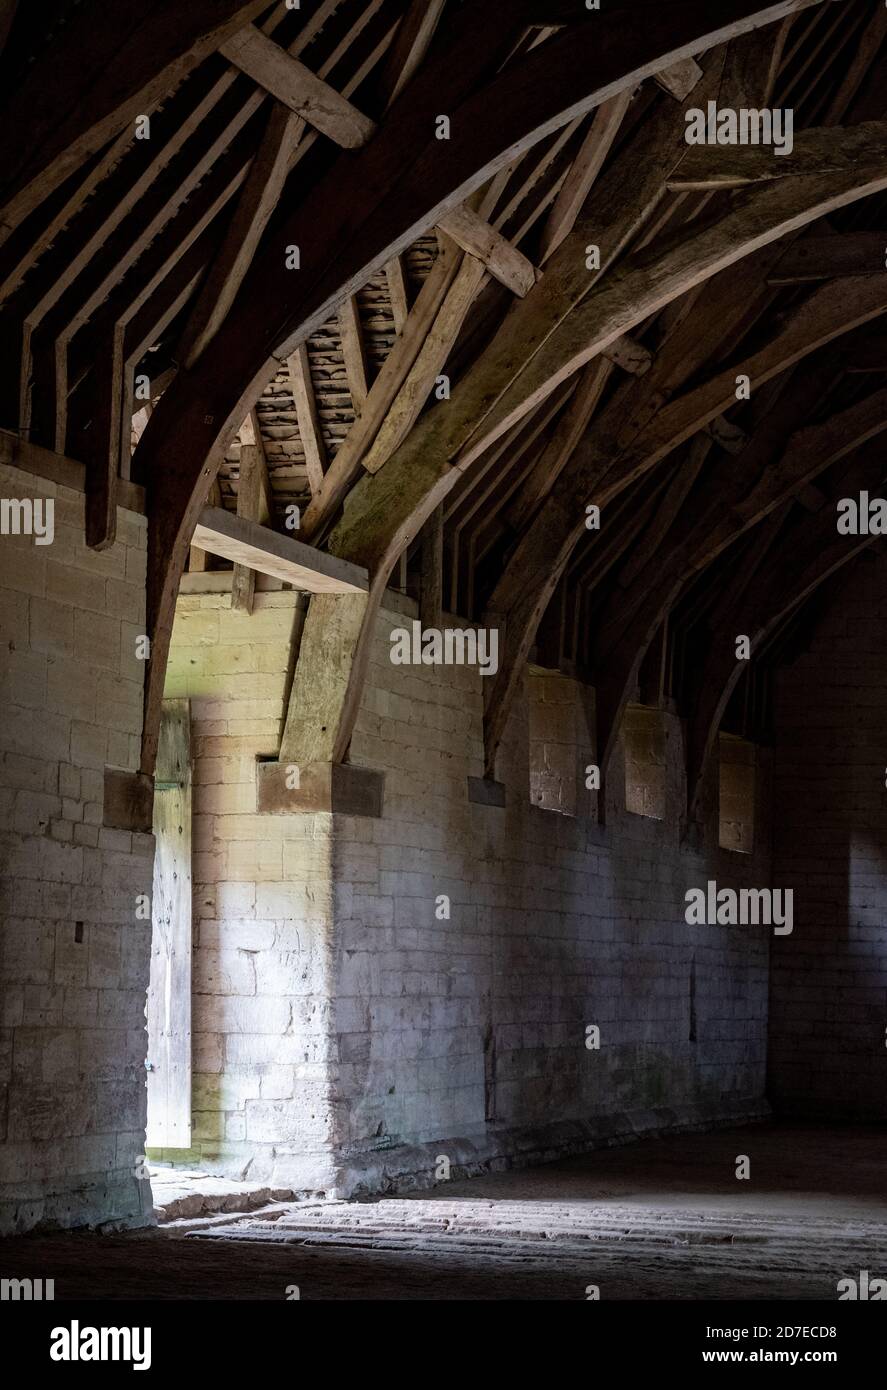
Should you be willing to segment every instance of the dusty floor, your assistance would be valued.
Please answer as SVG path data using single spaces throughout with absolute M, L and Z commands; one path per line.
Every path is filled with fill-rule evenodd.
M 4 1242 L 0 1254 L 2 1275 L 55 1277 L 57 1298 L 258 1299 L 306 1299 L 586 1299 L 588 1285 L 597 1285 L 602 1299 L 837 1299 L 837 1280 L 864 1271 L 887 1278 L 887 1130 L 767 1126 L 647 1141 L 529 1170 L 442 1184 L 432 1192 L 363 1203 L 295 1204 L 267 1191 L 256 1210 L 179 1218 L 155 1230 L 111 1237 L 81 1233 L 30 1236 Z M 749 1180 L 735 1178 L 738 1155 L 750 1160 Z

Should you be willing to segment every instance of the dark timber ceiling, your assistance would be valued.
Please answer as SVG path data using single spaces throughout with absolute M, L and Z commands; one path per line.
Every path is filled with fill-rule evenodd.
M 88 465 L 91 544 L 112 539 L 118 478 L 146 486 L 151 534 L 150 613 L 160 650 L 194 522 L 207 499 L 283 530 L 288 504 L 301 507 L 303 539 L 367 566 L 377 586 L 389 581 L 416 593 L 442 548 L 442 608 L 472 620 L 502 622 L 506 655 L 487 704 L 488 773 L 525 660 L 575 672 L 597 687 L 600 749 L 609 748 L 627 698 L 672 701 L 691 718 L 691 771 L 721 724 L 761 733 L 769 668 L 793 650 L 805 604 L 818 602 L 872 538 L 836 538 L 835 503 L 850 488 L 876 490 L 884 475 L 879 434 L 887 425 L 887 192 L 887 10 L 873 1 L 611 3 L 590 14 L 580 0 L 302 0 L 301 6 L 81 0 L 36 6 L 0 3 L 3 210 L 0 214 L 0 427 Z M 729 107 L 792 108 L 793 154 L 686 146 L 683 113 L 710 100 Z M 755 660 L 739 669 L 728 653 L 736 633 L 752 634 Z M 587 244 L 601 246 L 601 270 L 582 265 Z M 601 505 L 601 529 L 585 529 L 586 505 Z M 435 140 L 437 116 L 450 117 L 451 140 Z M 733 385 L 746 372 L 751 396 L 737 401 Z M 287 270 L 283 252 L 296 244 L 302 264 Z M 191 548 L 191 568 L 212 563 Z

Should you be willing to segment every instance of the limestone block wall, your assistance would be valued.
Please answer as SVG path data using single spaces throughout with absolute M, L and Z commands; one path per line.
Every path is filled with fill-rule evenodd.
M 196 576 L 179 604 L 166 694 L 190 698 L 193 762 L 193 1142 L 190 1150 L 160 1156 L 307 1190 L 346 1192 L 430 1179 L 437 1152 L 468 1168 L 538 1158 L 661 1128 L 722 1122 L 765 1114 L 768 960 L 773 950 L 770 1089 L 780 1107 L 883 1119 L 885 990 L 883 903 L 885 660 L 879 648 L 887 595 L 884 564 L 858 569 L 853 594 L 833 608 L 812 649 L 779 682 L 775 861 L 771 866 L 768 755 L 756 750 L 753 835 L 748 778 L 730 839 L 750 854 L 718 847 L 717 786 L 710 785 L 704 847 L 682 844 L 683 730 L 675 716 L 641 713 L 626 785 L 624 756 L 607 781 L 603 824 L 595 816 L 598 794 L 585 788 L 594 693 L 536 669 L 513 713 L 500 759 L 505 808 L 470 801 L 467 778 L 482 776 L 483 679 L 474 668 L 394 666 L 388 634 L 414 613 L 407 600 L 382 612 L 350 760 L 386 774 L 383 817 L 256 814 L 256 760 L 276 756 L 289 683 L 299 596 L 262 579 L 252 615 L 232 612 L 224 575 Z M 153 839 L 103 826 L 103 769 L 138 767 L 143 671 L 134 640 L 144 631 L 145 520 L 121 510 L 117 544 L 98 554 L 83 544 L 83 494 L 3 465 L 0 495 L 54 501 L 53 544 L 38 547 L 30 535 L 0 535 L 0 626 L 4 711 L 0 729 L 0 905 L 3 923 L 0 1040 L 0 1211 L 4 1228 L 147 1220 L 150 1197 L 143 1177 L 145 1017 L 151 925 L 135 915 L 136 896 L 151 893 Z M 714 878 L 720 887 L 795 887 L 795 933 L 775 939 L 766 926 L 688 926 L 684 894 Z
M 144 1003 L 150 948 L 150 923 L 136 918 L 136 895 L 151 892 L 153 838 L 102 826 L 104 766 L 135 770 L 139 762 L 144 664 L 135 655 L 135 637 L 144 632 L 145 520 L 120 509 L 117 543 L 99 554 L 84 545 L 83 494 L 3 464 L 0 468 L 0 498 L 53 501 L 54 521 L 52 543 L 39 546 L 32 535 L 0 534 L 0 641 L 2 648 L 0 743 L 0 890 L 2 997 L 0 1028 L 0 1223 L 5 1231 L 37 1225 L 143 1221 L 150 1210 L 150 1195 L 139 1160 L 144 1151 L 145 1073 Z
M 330 956 L 333 903 L 328 815 L 278 816 L 256 814 L 256 758 L 277 756 L 299 595 L 262 578 L 252 614 L 230 610 L 230 591 L 179 596 L 165 694 L 190 698 L 193 771 L 192 1147 L 189 1152 L 161 1151 L 159 1158 L 196 1163 L 227 1175 L 273 1180 L 307 1190 L 327 1188 L 334 1182 L 330 1168 L 332 1110 L 329 1063 L 331 1052 Z M 206 575 L 206 584 L 224 585 L 225 576 Z
M 610 777 L 605 826 L 595 823 L 583 784 L 588 742 L 579 731 L 575 755 L 583 770 L 576 816 L 531 804 L 531 790 L 559 808 L 567 804 L 563 748 L 555 757 L 523 701 L 514 711 L 498 770 L 508 789 L 505 809 L 469 802 L 466 778 L 482 774 L 482 678 L 473 668 L 392 665 L 388 635 L 404 618 L 387 610 L 382 616 L 350 758 L 386 772 L 385 810 L 379 821 L 334 816 L 332 875 L 340 887 L 335 924 L 335 1028 L 338 1044 L 336 1139 L 344 1188 L 380 1186 L 410 1173 L 428 1179 L 430 1153 L 457 1154 L 464 1163 L 513 1160 L 517 1155 L 548 1156 L 597 1138 L 764 1113 L 769 932 L 767 927 L 689 926 L 684 919 L 685 892 L 715 878 L 720 886 L 766 887 L 770 881 L 765 759 L 762 755 L 754 855 L 719 850 L 714 793 L 705 852 L 681 846 L 682 732 L 679 720 L 664 715 L 664 735 L 653 741 L 666 758 L 665 815 L 659 820 L 625 811 L 624 765 Z M 600 1049 L 586 1048 L 588 1025 L 600 1028 Z M 637 763 L 628 790 L 639 803 Z M 530 749 L 545 762 L 531 777 Z M 440 894 L 449 898 L 449 917 L 441 916 Z M 564 699 L 562 677 L 552 698 Z
M 795 932 L 774 944 L 771 998 L 770 1084 L 774 1106 L 781 1112 L 829 1118 L 881 1121 L 887 1119 L 887 850 L 887 648 L 887 561 L 879 551 L 875 560 L 862 559 L 835 592 L 808 651 L 778 676 L 775 699 L 775 874 L 795 895 Z
M 624 765 L 610 777 L 605 825 L 598 824 L 584 772 L 594 753 L 588 727 L 594 694 L 563 678 L 533 672 L 534 720 L 524 700 L 514 712 L 500 764 L 508 795 L 505 809 L 470 802 L 467 777 L 482 775 L 482 679 L 474 668 L 393 666 L 388 634 L 413 614 L 408 600 L 382 613 L 350 760 L 386 773 L 384 812 L 380 819 L 342 814 L 257 815 L 255 760 L 276 755 L 285 706 L 297 596 L 263 581 L 252 616 L 231 612 L 228 592 L 194 592 L 180 596 L 166 694 L 190 697 L 194 764 L 193 1149 L 160 1156 L 310 1190 L 353 1192 L 429 1180 L 439 1151 L 468 1169 L 547 1156 L 633 1134 L 763 1115 L 769 933 L 762 927 L 688 926 L 683 895 L 715 876 L 720 886 L 769 885 L 766 759 L 756 783 L 759 803 L 753 856 L 718 849 L 715 788 L 705 851 L 681 846 L 683 731 L 674 716 L 641 716 L 656 788 L 643 800 L 644 759 L 634 762 L 627 793 L 635 805 L 663 807 L 663 819 L 627 812 Z M 586 1047 L 589 1026 L 600 1030 L 600 1047 Z M 206 575 L 193 585 L 221 586 L 223 577 Z M 571 715 L 551 723 L 549 706 Z

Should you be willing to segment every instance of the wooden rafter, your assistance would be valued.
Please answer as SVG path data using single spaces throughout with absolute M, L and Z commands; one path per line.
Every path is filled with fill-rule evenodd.
M 304 121 L 283 108 L 276 108 L 271 117 L 260 147 L 252 163 L 222 244 L 184 331 L 179 351 L 183 367 L 190 367 L 213 337 L 229 308 L 257 248 L 268 221 L 278 202 L 289 170 L 293 154 L 304 130 Z
M 398 29 L 392 49 L 382 75 L 381 86 L 384 105 L 390 105 L 409 82 L 422 64 L 443 12 L 445 0 L 412 0 Z
M 314 497 L 322 490 L 326 463 L 326 450 L 312 380 L 307 345 L 303 343 L 297 346 L 287 360 L 290 383 L 296 410 L 299 432 L 303 448 L 311 493 Z
M 350 296 L 343 301 L 338 312 L 338 324 L 348 388 L 356 417 L 361 415 L 369 390 L 362 329 L 356 297 Z
M 441 485 L 433 485 L 430 492 L 430 496 L 434 496 L 436 501 L 445 493 L 441 491 Z M 776 228 L 767 235 L 765 239 L 776 239 L 780 234 L 784 230 L 780 228 L 778 232 Z M 424 505 L 420 505 L 414 510 L 413 517 L 424 515 Z M 370 549 L 374 542 L 370 542 L 366 549 L 363 549 L 363 556 L 370 556 L 374 551 Z M 360 513 L 360 509 L 352 510 L 352 516 L 356 521 L 361 520 Z M 329 543 L 331 548 L 335 548 L 337 536 L 334 534 Z M 356 533 L 351 531 L 348 539 L 345 543 L 345 553 L 348 553 L 348 547 L 351 535 Z M 816 196 L 822 196 L 824 191 L 821 185 L 816 191 Z M 464 459 L 464 456 L 459 456 L 459 464 L 469 463 L 469 460 Z M 812 218 L 815 214 L 812 210 L 807 214 L 802 214 L 802 216 L 807 215 Z M 344 739 L 342 738 L 338 746 L 343 746 Z M 403 538 L 403 531 L 401 527 L 399 533 Z M 360 548 L 360 542 L 357 542 L 357 548 Z M 758 242 L 758 245 L 763 245 L 763 242 Z M 860 192 L 858 196 L 864 196 Z M 384 569 L 383 565 L 380 569 Z
M 577 225 L 549 260 L 544 277 L 524 300 L 516 301 L 502 325 L 469 374 L 454 391 L 445 414 L 428 414 L 378 476 L 380 484 L 396 473 L 410 474 L 415 497 L 424 472 L 430 483 L 447 471 L 452 460 L 466 467 L 525 413 L 518 408 L 494 431 L 486 429 L 486 420 L 514 383 L 522 381 L 530 363 L 559 328 L 574 314 L 661 198 L 664 167 L 679 160 L 685 150 L 683 117 L 670 107 L 641 131 L 628 153 L 635 175 L 628 189 L 621 171 L 602 183 L 598 209 L 590 219 Z M 601 273 L 587 270 L 584 250 L 590 242 L 605 249 Z M 711 87 L 715 90 L 720 70 L 711 74 Z M 530 411 L 541 395 L 525 407 Z
M 881 282 L 861 281 L 827 287 L 805 306 L 754 357 L 736 363 L 702 386 L 656 411 L 645 431 L 643 410 L 632 412 L 635 432 L 630 448 L 619 451 L 612 420 L 604 423 L 587 435 L 561 474 L 545 504 L 517 547 L 490 601 L 490 610 L 504 621 L 506 634 L 501 650 L 499 671 L 489 687 L 486 726 L 488 764 L 493 764 L 519 677 L 537 628 L 566 563 L 584 528 L 584 505 L 590 500 L 602 506 L 735 401 L 736 378 L 742 373 L 759 384 L 834 337 L 852 330 L 887 309 L 887 286 Z M 684 333 L 672 344 L 672 357 L 688 375 L 699 359 L 683 353 Z M 734 313 L 743 313 L 743 297 L 736 296 Z M 654 385 L 647 410 L 653 410 L 657 398 Z M 700 306 L 699 317 L 709 314 L 706 306 Z M 661 372 L 666 373 L 668 359 L 664 357 Z M 723 332 L 723 316 L 715 324 Z M 741 279 L 733 288 L 742 291 Z
M 630 89 L 625 90 L 602 104 L 595 113 L 587 135 L 553 203 L 540 242 L 540 261 L 544 263 L 571 230 L 582 208 L 612 146 L 633 95 Z
M 361 466 L 372 443 L 409 376 L 439 314 L 445 310 L 449 293 L 459 273 L 462 258 L 456 247 L 445 242 L 437 259 L 415 302 L 402 332 L 372 386 L 364 410 L 355 422 L 320 486 L 312 491 L 312 502 L 302 520 L 303 534 L 310 540 L 316 535 L 326 517 L 334 513 Z
M 387 263 L 385 270 L 391 308 L 396 333 L 400 334 L 404 328 L 408 319 L 409 309 L 407 288 L 402 256 L 395 256 Z
M 648 248 L 627 258 L 577 305 L 566 321 L 562 332 L 552 333 L 484 418 L 482 427 L 458 454 L 459 465 L 466 466 L 479 442 L 486 442 L 561 380 L 585 364 L 621 334 L 731 264 L 834 210 L 887 188 L 887 164 L 874 153 L 887 132 L 887 128 L 869 132 L 869 162 L 854 163 L 842 173 L 806 175 L 745 193 L 729 210 L 702 229 L 683 228 L 669 247 Z M 833 147 L 839 147 L 847 131 L 832 129 L 822 133 Z
M 273 505 L 261 432 L 256 412 L 251 410 L 240 430 L 240 474 L 237 498 L 236 513 L 238 518 L 268 527 L 272 519 Z M 232 581 L 231 608 L 252 613 L 255 590 L 256 571 L 243 561 L 235 561 Z
M 47 195 L 139 114 L 147 113 L 202 60 L 268 6 L 261 0 L 194 0 L 185 10 L 172 0 L 145 5 L 139 0 L 121 0 L 97 17 L 94 6 L 84 5 L 70 20 L 42 59 L 29 67 L 20 84 L 5 91 L 0 109 L 0 166 L 6 176 L 0 200 L 0 225 L 8 230 L 19 224 Z
M 464 258 L 442 305 L 397 396 L 371 445 L 360 462 L 368 474 L 376 473 L 387 461 L 412 428 L 447 358 L 472 302 L 484 281 L 486 273 L 483 262 L 470 255 Z
M 247 177 L 255 148 L 252 134 L 264 96 L 260 90 L 237 100 L 230 91 L 238 70 L 228 67 L 210 86 L 194 109 L 182 113 L 173 101 L 157 118 L 169 126 L 169 135 L 138 177 L 128 183 L 125 196 L 113 205 L 110 215 L 86 220 L 89 234 L 60 273 L 49 264 L 38 295 L 27 285 L 23 308 L 12 313 L 12 338 L 18 337 L 17 318 L 23 319 L 20 403 L 16 411 L 5 412 L 36 435 L 61 444 L 64 428 L 64 406 L 68 342 L 109 292 L 141 258 L 162 226 L 161 238 L 171 226 L 184 248 L 199 207 L 211 202 L 214 216 Z M 370 71 L 384 51 L 387 39 L 370 23 L 358 62 L 344 88 L 348 92 Z M 302 28 L 289 49 L 297 53 L 315 34 L 331 10 L 328 0 Z M 353 36 L 364 28 L 358 24 L 330 54 L 320 70 L 325 71 L 351 48 Z M 187 138 L 201 140 L 201 153 L 184 160 L 179 152 Z M 311 146 L 308 136 L 297 146 L 293 159 Z M 276 24 L 277 10 L 264 24 L 267 31 Z M 37 367 L 29 395 L 32 353 Z M 37 397 L 31 426 L 31 394 Z M 152 143 L 145 141 L 145 156 Z
M 534 465 L 533 469 L 508 511 L 508 522 L 516 534 L 522 532 L 548 493 L 575 450 L 599 402 L 612 370 L 612 363 L 604 358 L 594 360 L 584 369 L 574 394 L 559 421 L 554 434 Z

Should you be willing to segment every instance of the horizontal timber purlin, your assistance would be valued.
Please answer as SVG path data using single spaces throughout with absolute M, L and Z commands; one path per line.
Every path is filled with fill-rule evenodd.
M 830 137 L 835 127 L 819 127 L 796 134 L 791 157 L 778 158 L 768 146 L 717 146 L 703 145 L 690 148 L 667 182 L 672 191 L 697 191 L 738 189 L 759 184 L 777 184 L 814 174 L 845 174 L 851 165 L 862 171 L 867 165 L 880 168 L 878 141 L 883 141 L 883 121 L 869 121 L 843 129 L 840 146 Z

